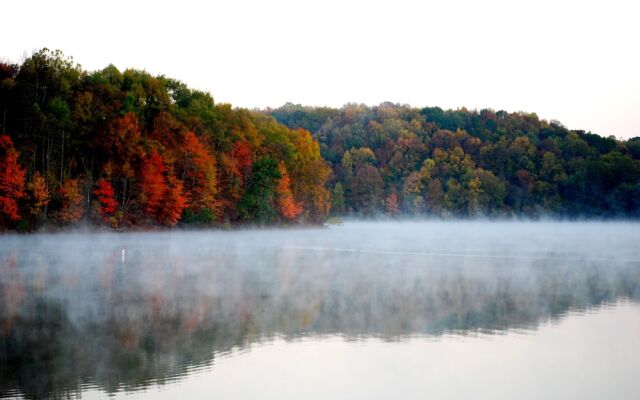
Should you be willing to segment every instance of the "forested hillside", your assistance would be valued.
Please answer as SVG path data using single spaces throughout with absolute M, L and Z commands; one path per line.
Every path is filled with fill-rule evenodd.
M 233 108 L 227 104 L 216 104 L 210 94 L 190 89 L 179 81 L 136 70 L 120 71 L 113 66 L 89 73 L 60 53 L 43 49 L 24 61 L 22 65 L 0 64 L 0 229 L 31 230 L 40 226 L 67 226 L 86 222 L 119 228 L 138 226 L 172 226 L 178 223 L 214 224 L 229 223 L 273 223 L 291 221 L 321 222 L 329 211 L 329 192 L 324 188 L 331 171 L 320 155 L 318 144 L 306 130 L 292 130 L 263 114 Z
M 329 184 L 332 192 L 332 212 L 336 214 L 370 215 L 381 214 L 426 214 L 448 217 L 512 215 L 536 216 L 543 215 L 577 217 L 623 217 L 640 216 L 640 136 L 624 141 L 591 133 L 569 130 L 556 121 L 547 122 L 532 114 L 489 110 L 473 111 L 463 109 L 446 111 L 436 107 L 418 108 L 388 103 L 373 107 L 351 104 L 339 109 L 306 107 L 290 104 L 266 112 L 293 129 L 308 129 L 320 143 L 322 156 L 332 165 L 333 173 Z
M 19 65 L 0 63 L 0 229 L 32 230 L 42 226 L 72 226 L 84 223 L 121 229 L 182 224 L 211 225 L 251 223 L 320 223 L 329 215 L 426 215 L 446 217 L 499 216 L 640 217 L 640 137 L 624 141 L 566 128 L 557 122 L 540 120 L 535 114 L 423 108 L 386 103 L 373 107 L 351 104 L 339 109 L 305 107 L 291 104 L 261 112 L 233 108 L 228 104 L 216 104 L 210 94 L 191 89 L 176 80 L 137 70 L 120 71 L 112 65 L 100 71 L 88 72 L 60 53 L 42 49 Z

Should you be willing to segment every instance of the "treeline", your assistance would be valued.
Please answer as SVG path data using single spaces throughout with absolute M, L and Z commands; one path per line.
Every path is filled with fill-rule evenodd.
M 556 121 L 547 122 L 532 114 L 489 110 L 473 111 L 463 109 L 446 111 L 436 107 L 418 108 L 388 103 L 373 107 L 351 104 L 340 109 L 303 107 L 289 103 L 280 108 L 265 111 L 292 129 L 308 129 L 320 143 L 322 157 L 331 164 L 333 172 L 330 180 L 332 212 L 336 214 L 365 215 L 386 214 L 426 214 L 447 217 L 514 215 L 536 216 L 545 215 L 568 217 L 640 217 L 640 136 L 624 141 L 581 131 L 569 130 Z
M 88 72 L 60 53 L 42 49 L 19 65 L 0 63 L 0 229 L 32 230 L 42 225 L 70 225 L 86 222 L 120 228 L 187 223 L 203 224 L 246 223 L 264 224 L 290 221 L 321 222 L 329 211 L 329 193 L 324 187 L 331 170 L 320 155 L 319 146 L 308 131 L 288 128 L 263 114 L 236 109 L 227 104 L 216 104 L 209 94 L 189 88 L 179 81 L 136 70 L 120 71 L 111 65 L 100 71 Z
M 535 114 L 423 108 L 386 103 L 373 107 L 351 104 L 340 109 L 304 107 L 290 104 L 260 113 L 215 103 L 209 94 L 190 88 L 176 80 L 136 70 L 120 71 L 112 65 L 100 71 L 88 72 L 60 53 L 42 49 L 19 65 L 0 63 L 0 229 L 32 230 L 41 226 L 71 225 L 86 222 L 119 228 L 185 224 L 211 225 L 244 223 L 321 222 L 328 215 L 422 214 L 459 217 L 482 215 L 546 215 L 580 217 L 640 217 L 640 137 L 624 141 L 566 128 L 557 122 L 540 120 Z

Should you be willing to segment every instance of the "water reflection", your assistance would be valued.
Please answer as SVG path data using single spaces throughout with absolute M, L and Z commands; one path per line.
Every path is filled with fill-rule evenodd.
M 298 230 L 213 233 L 93 234 L 37 235 L 29 237 L 4 236 L 0 245 L 0 395 L 11 396 L 20 393 L 30 398 L 71 396 L 93 386 L 112 394 L 120 390 L 140 390 L 153 384 L 170 382 L 207 366 L 223 355 L 271 340 L 339 336 L 348 340 L 375 337 L 392 342 L 418 336 L 497 334 L 510 330 L 532 330 L 542 323 L 560 319 L 566 314 L 625 299 L 640 300 L 640 262 L 634 259 L 638 233 L 627 225 L 603 228 L 581 224 L 579 237 L 569 235 L 576 227 L 537 224 L 522 234 L 520 226 L 506 224 L 486 230 L 458 227 L 355 225 L 331 230 Z M 613 242 L 607 239 L 610 230 L 623 234 Z

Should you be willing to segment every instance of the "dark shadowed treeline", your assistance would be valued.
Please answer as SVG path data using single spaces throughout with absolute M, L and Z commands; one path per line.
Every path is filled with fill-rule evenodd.
M 301 128 L 309 130 L 320 143 L 322 156 L 331 164 L 334 173 L 331 182 L 333 212 L 337 214 L 371 215 L 384 212 L 388 214 L 429 214 L 443 216 L 504 215 L 545 215 L 580 217 L 617 217 L 640 216 L 640 136 L 624 141 L 581 131 L 568 130 L 558 122 L 541 120 L 534 114 L 487 110 L 473 111 L 463 109 L 445 111 L 437 107 L 418 108 L 388 103 L 373 107 L 351 104 L 339 109 L 306 107 L 290 104 L 267 112 L 292 129 Z
M 174 225 L 179 222 L 205 224 L 249 222 L 259 224 L 288 221 L 319 222 L 329 211 L 329 194 L 324 185 L 330 171 L 320 156 L 318 144 L 307 131 L 290 129 L 265 115 L 231 108 L 229 104 L 215 104 L 210 94 L 190 89 L 178 81 L 136 70 L 120 71 L 113 66 L 94 72 L 86 72 L 60 53 L 44 49 L 34 54 L 20 65 L 0 64 L 0 228 L 27 230 L 43 225 L 73 225 L 82 221 L 120 228 L 131 226 Z

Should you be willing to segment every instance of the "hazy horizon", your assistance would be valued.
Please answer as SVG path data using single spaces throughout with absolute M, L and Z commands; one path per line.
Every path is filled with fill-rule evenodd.
M 120 69 L 135 68 L 181 80 L 192 87 L 212 93 L 215 101 L 245 108 L 279 107 L 287 102 L 305 105 L 339 107 L 350 102 L 374 105 L 387 101 L 416 107 L 437 106 L 446 109 L 468 108 L 531 112 L 546 120 L 557 120 L 570 129 L 577 129 L 625 139 L 640 135 L 640 74 L 640 55 L 633 51 L 640 29 L 634 20 L 637 6 L 629 1 L 580 3 L 579 9 L 569 2 L 558 4 L 549 1 L 514 4 L 498 0 L 483 4 L 461 1 L 443 3 L 402 1 L 390 6 L 383 2 L 310 2 L 303 4 L 286 0 L 267 2 L 246 1 L 205 5 L 185 0 L 179 7 L 167 2 L 149 4 L 116 1 L 101 7 L 75 1 L 10 3 L 3 8 L 9 17 L 0 28 L 1 35 L 13 38 L 0 44 L 0 57 L 15 63 L 39 48 L 59 49 L 89 70 L 99 70 L 112 63 Z

